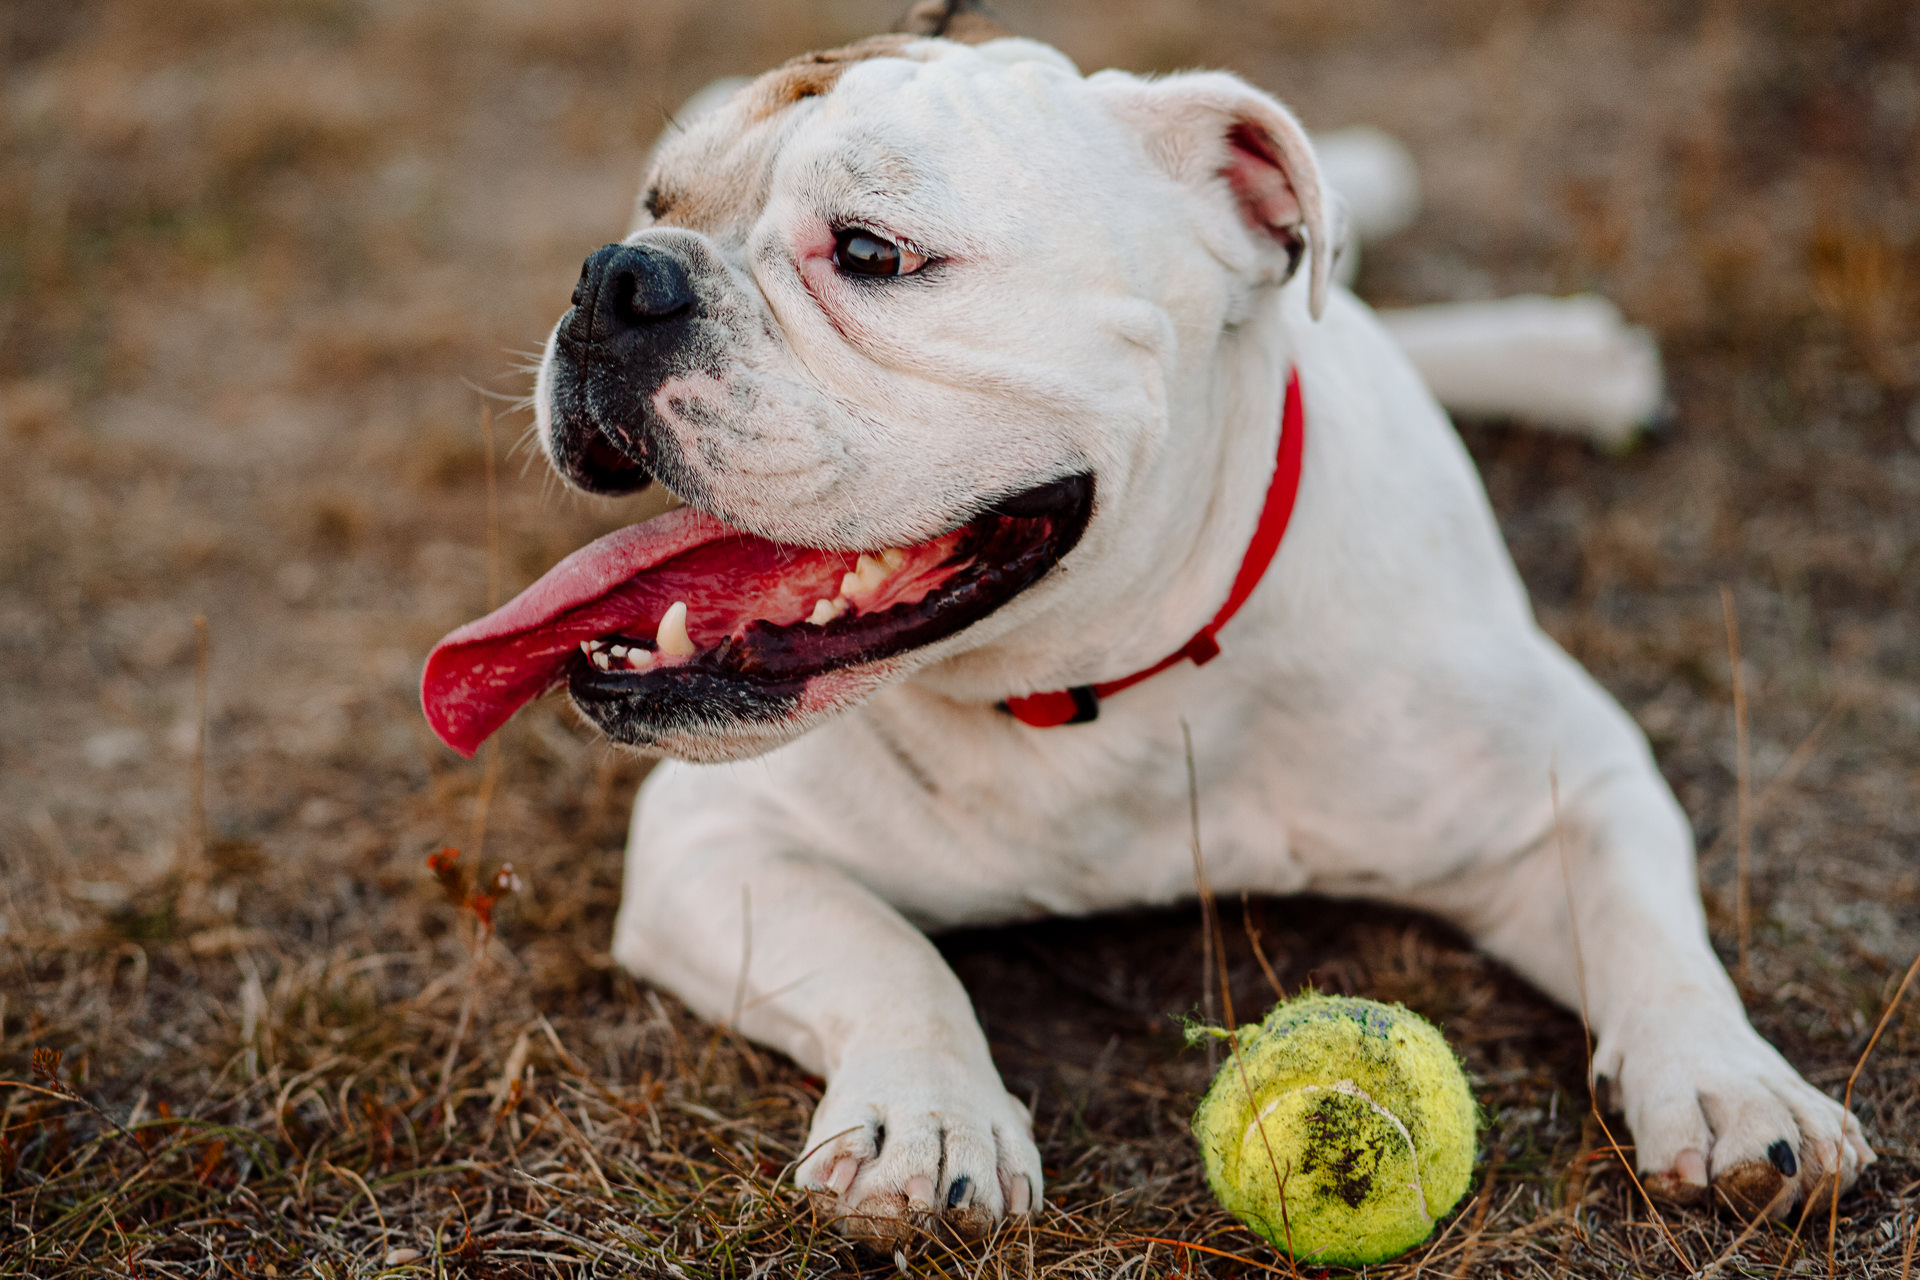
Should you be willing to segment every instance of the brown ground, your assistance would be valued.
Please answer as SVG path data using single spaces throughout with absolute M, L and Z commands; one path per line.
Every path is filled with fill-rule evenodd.
M 708 79 L 887 26 L 891 0 L 708 5 L 692 0 L 72 0 L 0 8 L 0 1073 L 35 1084 L 0 1091 L 0 1275 L 363 1275 L 418 1249 L 410 1274 L 752 1276 L 892 1269 L 825 1239 L 776 1176 L 795 1153 L 818 1085 L 613 972 L 604 958 L 633 764 L 549 701 L 503 735 L 496 786 L 431 741 L 414 707 L 414 676 L 430 642 L 488 600 L 483 394 L 525 391 L 515 365 L 563 306 L 583 252 L 617 235 L 661 113 Z M 1316 127 L 1370 120 L 1406 138 L 1422 161 L 1430 204 L 1415 232 L 1370 253 L 1362 286 L 1377 302 L 1600 288 L 1666 343 L 1678 415 L 1671 439 L 1622 459 L 1489 423 L 1466 428 L 1545 623 L 1639 716 L 1698 828 L 1718 940 L 1734 958 L 1736 748 L 1720 587 L 1738 604 L 1752 729 L 1753 927 L 1744 990 L 1752 1015 L 1813 1081 L 1839 1092 L 1920 937 L 1920 16 L 1902 0 L 1693 4 L 1642 0 L 1153 0 L 1133 5 L 1007 3 L 1005 16 L 1092 66 L 1230 65 L 1285 96 Z M 1172 1018 L 1200 1001 L 1199 934 L 1191 911 L 953 938 L 1011 1087 L 1034 1100 L 1053 1209 L 1029 1234 L 909 1261 L 932 1274 L 1254 1274 L 1276 1256 L 1209 1206 L 1183 1124 L 1207 1063 L 1178 1047 Z M 1654 1224 L 1585 1112 L 1580 1028 L 1431 923 L 1369 909 L 1274 901 L 1251 906 L 1281 979 L 1403 1000 L 1445 1022 L 1489 1115 L 1480 1192 L 1434 1246 L 1375 1275 L 1639 1276 L 1825 1274 L 1824 1222 L 1799 1234 L 1691 1212 Z M 1853 1098 L 1883 1157 L 1842 1209 L 1831 1266 L 1840 1276 L 1907 1276 L 1920 1204 L 1920 1021 L 1908 1004 L 1862 1071 Z M 636 508 L 564 496 L 521 451 L 500 472 L 501 565 L 507 590 Z M 475 973 L 472 917 L 443 901 L 423 863 L 443 843 L 477 853 L 482 809 L 487 863 L 510 858 L 526 882 Z M 205 863 L 192 824 L 197 613 L 209 619 Z M 1237 902 L 1226 906 L 1242 1008 L 1267 999 Z M 1146 1237 L 1244 1254 L 1241 1264 Z M 503 456 L 526 419 L 499 420 Z

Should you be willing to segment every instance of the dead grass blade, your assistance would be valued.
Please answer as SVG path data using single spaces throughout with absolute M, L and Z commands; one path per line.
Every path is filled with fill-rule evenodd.
M 1188 1250 L 1250 1266 L 1269 1274 L 1290 1276 L 1294 1280 L 1298 1280 L 1299 1274 L 1297 1268 L 1291 1267 L 1286 1270 L 1243 1254 L 1238 1254 L 1208 1246 L 1172 1238 L 1144 1235 L 1124 1237 L 1122 1243 L 1141 1243 L 1162 1245 L 1181 1250 Z
M 1493 1197 L 1493 1190 L 1502 1162 L 1501 1157 L 1497 1156 L 1488 1162 L 1467 1235 L 1460 1243 L 1461 1258 L 1451 1275 L 1451 1280 L 1470 1280 L 1472 1266 L 1480 1252 Z
M 189 763 L 188 800 L 188 830 L 176 862 L 177 892 L 181 904 L 190 915 L 197 911 L 209 875 L 209 832 L 206 808 L 206 761 L 208 730 L 209 677 L 209 637 L 207 617 L 201 614 L 194 616 L 195 666 L 193 713 L 194 738 Z
M 1785 1182 L 1770 1201 L 1746 1223 L 1733 1241 L 1699 1272 L 1695 1280 L 1707 1280 L 1718 1273 L 1757 1230 L 1773 1220 L 1774 1213 L 1790 1202 L 1796 1191 L 1793 1183 Z
M 1868 1042 L 1849 1075 L 1842 1099 L 1843 1109 L 1851 1116 L 1853 1092 L 1857 1081 L 1874 1049 L 1901 1002 L 1920 967 L 1920 953 L 1907 969 L 1897 989 L 1884 1010 Z M 1833 1280 L 1835 1273 L 1835 1244 L 1838 1222 L 1838 1190 L 1837 1185 L 1830 1204 L 1827 1238 L 1827 1263 L 1829 1280 Z M 1909 1260 L 1912 1252 L 1911 1241 L 1908 1247 Z
M 1253 923 L 1250 895 L 1243 891 L 1240 898 L 1243 909 L 1243 926 L 1252 952 L 1277 1001 L 1286 999 L 1286 992 L 1274 968 L 1267 958 L 1261 939 L 1261 931 Z
M 487 533 L 488 612 L 499 608 L 502 582 L 501 555 L 501 535 L 493 409 L 491 403 L 483 400 L 481 421 L 484 444 L 484 466 Z
M 1205 869 L 1199 822 L 1197 771 L 1192 745 L 1190 725 L 1182 718 L 1181 725 L 1188 786 L 1191 849 L 1196 889 L 1202 903 L 1203 929 L 1208 929 L 1212 956 L 1217 965 L 1221 999 L 1228 1045 L 1249 1111 L 1254 1116 L 1275 1181 L 1290 1272 L 1297 1276 L 1285 1191 L 1292 1166 L 1283 1171 L 1275 1153 L 1245 1067 L 1242 1046 L 1236 1028 L 1224 939 L 1215 899 Z
M 1216 924 L 1216 906 L 1206 878 L 1199 833 L 1197 772 L 1192 746 L 1190 724 L 1183 718 L 1181 724 L 1187 781 L 1190 833 L 1190 849 L 1193 861 L 1195 889 L 1201 905 L 1202 925 L 1202 1018 L 1210 1026 L 1216 1021 L 1213 988 L 1215 966 L 1225 943 Z M 1234 1031 L 1229 992 L 1222 976 L 1222 997 L 1229 1001 L 1224 1024 L 1229 1032 Z M 1213 1043 L 1207 1044 L 1207 1063 L 1210 1072 L 1217 1068 L 1218 1059 Z
M 1753 798 L 1749 810 L 1749 826 L 1756 824 L 1770 811 L 1773 803 L 1797 778 L 1814 756 L 1820 744 L 1850 705 L 1843 697 L 1835 701 L 1796 746 L 1782 765 Z M 1724 849 L 1728 840 L 1736 837 L 1740 827 L 1737 821 L 1734 826 L 1722 829 L 1700 857 L 1703 862 L 1711 862 Z
M 1722 584 L 1720 591 L 1727 637 L 1736 733 L 1736 908 L 1737 964 L 1742 985 L 1748 980 L 1751 922 L 1751 830 L 1750 761 L 1747 706 L 1743 674 L 1737 613 L 1731 588 Z

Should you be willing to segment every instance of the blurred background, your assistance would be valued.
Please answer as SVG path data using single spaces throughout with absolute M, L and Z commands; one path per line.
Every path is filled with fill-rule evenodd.
M 472 1088 L 568 1059 L 609 1096 L 647 1085 L 755 1122 L 754 1149 L 798 1141 L 815 1084 L 729 1041 L 698 1062 L 659 1046 L 709 1034 L 606 967 L 622 830 L 639 763 L 611 753 L 556 699 L 517 718 L 491 761 L 462 762 L 434 742 L 418 715 L 414 681 L 430 643 L 489 602 L 488 439 L 497 462 L 498 589 L 504 599 L 567 551 L 644 507 L 562 493 L 524 442 L 526 371 L 590 250 L 623 234 L 645 151 L 675 105 L 708 81 L 888 28 L 905 3 L 657 0 L 17 0 L 0 8 L 0 1074 L 23 1076 L 30 1048 L 60 1049 L 76 1086 L 127 1115 L 238 1101 L 309 1071 L 340 1103 L 309 1108 L 307 1140 L 372 1169 L 376 1123 L 348 1104 L 346 1077 L 416 1126 L 442 1055 Z M 1723 586 L 1739 622 L 1751 797 L 1753 930 L 1741 984 L 1757 1021 L 1818 1084 L 1840 1088 L 1920 939 L 1920 11 L 1902 0 L 1143 0 L 1000 3 L 1002 20 L 1095 68 L 1229 67 L 1282 97 L 1316 130 L 1368 122 L 1402 138 L 1418 160 L 1426 207 L 1410 232 L 1367 249 L 1357 290 L 1376 305 L 1597 290 L 1663 342 L 1676 413 L 1671 435 L 1619 457 L 1490 421 L 1462 423 L 1544 624 L 1637 715 L 1696 825 L 1715 939 L 1735 958 L 1737 740 Z M 1179 1122 L 1206 1067 L 1176 1053 L 1171 1016 L 1199 1000 L 1198 937 L 1190 918 L 1153 916 L 953 940 L 1016 1094 L 1033 1097 L 1057 1196 L 1146 1230 L 1206 1222 Z M 1514 1184 L 1551 1206 L 1584 1149 L 1579 1029 L 1430 924 L 1375 912 L 1253 903 L 1247 915 L 1279 977 L 1414 1002 L 1463 1041 Z M 1899 1253 L 1920 1168 L 1920 1019 L 1895 1019 L 1855 1094 L 1886 1157 L 1847 1216 L 1857 1264 Z M 436 891 L 423 858 L 445 844 L 522 874 L 483 966 L 467 971 L 474 923 Z M 16 1132 L 7 1202 L 54 1164 Z M 204 749 L 197 695 L 196 616 L 206 618 Z M 1272 998 L 1245 950 L 1248 1008 Z

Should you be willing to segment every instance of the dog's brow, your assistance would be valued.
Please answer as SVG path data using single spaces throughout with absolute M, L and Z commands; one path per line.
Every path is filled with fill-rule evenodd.
M 857 62 L 898 54 L 916 38 L 902 34 L 888 34 L 868 38 L 842 47 L 801 55 L 762 75 L 752 86 L 752 119 L 763 120 L 804 99 L 823 96 L 830 92 L 847 68 Z
M 695 130 L 705 140 L 685 155 L 675 148 L 641 194 L 641 206 L 655 224 L 686 226 L 711 231 L 738 224 L 749 213 L 764 185 L 764 159 L 778 134 L 780 113 L 797 102 L 829 93 L 847 68 L 860 61 L 896 55 L 915 42 L 915 36 L 882 35 L 836 49 L 803 55 L 763 75 L 743 90 L 741 100 L 747 108 L 746 130 L 736 130 L 731 143 L 723 143 L 707 129 Z

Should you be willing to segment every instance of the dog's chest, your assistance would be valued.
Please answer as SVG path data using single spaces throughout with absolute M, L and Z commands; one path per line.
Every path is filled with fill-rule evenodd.
M 1194 893 L 1193 830 L 1182 741 L 1069 729 L 1041 738 L 996 724 L 965 726 L 865 713 L 826 728 L 782 754 L 785 800 L 806 805 L 828 855 L 917 922 L 929 926 L 958 926 L 1058 914 L 1078 914 L 1177 901 Z M 1201 799 L 1200 836 L 1208 876 L 1221 888 L 1288 894 L 1306 887 L 1308 875 L 1291 854 L 1284 815 L 1274 811 L 1272 789 L 1218 774 Z

